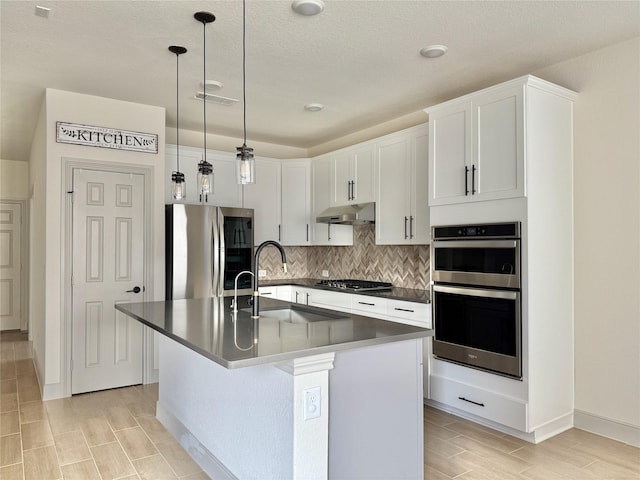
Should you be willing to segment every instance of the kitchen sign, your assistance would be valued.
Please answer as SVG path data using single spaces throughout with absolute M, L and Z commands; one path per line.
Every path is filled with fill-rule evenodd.
M 123 150 L 148 153 L 158 153 L 158 135 L 152 134 L 92 126 L 61 122 L 56 122 L 56 141 L 59 143 L 64 143 Z

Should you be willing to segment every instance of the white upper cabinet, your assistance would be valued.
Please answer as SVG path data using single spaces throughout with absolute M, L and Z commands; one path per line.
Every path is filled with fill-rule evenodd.
M 258 245 L 267 240 L 279 241 L 279 233 L 281 221 L 281 161 L 276 159 L 255 158 L 256 183 L 243 186 L 244 192 L 244 207 L 254 209 L 254 244 Z
M 382 137 L 376 144 L 378 172 L 377 176 L 378 180 L 376 202 L 376 244 L 427 244 L 429 240 L 429 218 L 427 194 L 428 181 L 427 177 L 428 167 L 428 128 L 426 124 Z
M 375 169 L 374 162 L 374 142 L 367 142 L 356 146 L 343 149 L 331 155 L 333 170 L 333 178 L 331 196 L 331 206 L 335 206 L 373 202 L 375 198 L 374 189 L 375 185 L 374 178 Z
M 330 206 L 330 200 L 332 189 L 332 174 L 333 158 L 328 156 L 314 158 L 311 164 L 311 192 L 312 196 L 311 205 L 312 210 L 311 221 L 311 241 L 313 245 L 353 245 L 353 227 L 348 225 L 337 225 L 322 223 L 316 223 L 315 218 Z
M 310 200 L 311 196 L 310 187 L 310 160 L 305 159 L 301 160 L 283 160 L 281 167 L 282 189 L 282 216 L 280 228 L 280 243 L 284 245 L 295 246 L 310 245 L 311 235 L 310 226 Z
M 214 172 L 213 191 L 208 197 L 206 204 L 215 206 L 236 207 L 242 206 L 242 187 L 236 183 L 235 154 L 223 152 L 207 150 L 207 161 L 213 165 Z M 171 178 L 171 173 L 176 170 L 177 158 L 177 149 L 175 145 L 166 145 L 165 154 L 165 204 L 177 203 L 188 204 L 198 204 L 202 203 L 199 196 L 197 186 L 197 165 L 202 159 L 202 149 L 180 146 L 179 152 L 180 156 L 180 171 L 185 174 L 186 196 L 183 200 L 176 200 L 172 199 Z
M 433 206 L 487 200 L 520 197 L 525 194 L 524 175 L 524 87 L 521 81 L 484 90 L 428 109 L 430 129 L 429 164 L 429 204 Z

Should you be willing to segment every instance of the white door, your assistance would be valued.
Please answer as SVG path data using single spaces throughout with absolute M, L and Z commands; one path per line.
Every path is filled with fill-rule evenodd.
M 73 249 L 72 394 L 142 383 L 142 324 L 114 309 L 114 304 L 144 301 L 144 271 L 144 184 L 142 175 L 78 169 L 73 170 Z
M 21 325 L 21 208 L 20 204 L 2 203 L 0 207 L 0 330 L 10 330 L 19 329 Z

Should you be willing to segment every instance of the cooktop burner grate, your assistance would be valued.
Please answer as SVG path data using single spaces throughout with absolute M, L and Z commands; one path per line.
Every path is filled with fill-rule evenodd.
M 327 287 L 344 290 L 370 291 L 379 290 L 389 290 L 393 288 L 393 284 L 386 282 L 380 282 L 363 280 L 349 279 L 338 279 L 336 280 L 322 280 L 316 283 L 317 285 Z

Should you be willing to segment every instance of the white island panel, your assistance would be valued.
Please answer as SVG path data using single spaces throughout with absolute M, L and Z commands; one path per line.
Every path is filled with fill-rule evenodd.
M 167 337 L 162 336 L 160 344 L 160 372 L 158 410 L 158 417 L 205 471 L 217 460 L 238 479 L 293 478 L 293 390 L 294 377 L 270 365 L 262 365 L 249 368 L 229 370 Z M 161 411 L 178 420 L 189 432 L 178 433 L 159 415 Z

